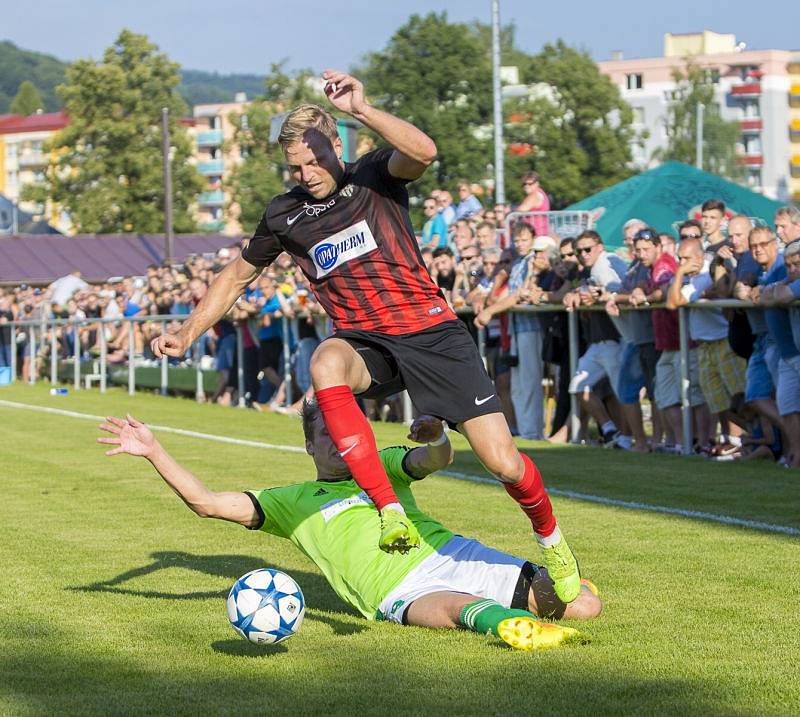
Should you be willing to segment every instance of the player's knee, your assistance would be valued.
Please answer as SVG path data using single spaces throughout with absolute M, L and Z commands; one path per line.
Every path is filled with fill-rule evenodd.
M 329 386 L 347 383 L 348 362 L 342 352 L 332 347 L 321 346 L 313 353 L 310 363 L 310 372 L 314 386 L 318 389 Z
M 499 449 L 493 452 L 491 456 L 487 457 L 485 465 L 488 471 L 500 481 L 506 483 L 517 483 L 523 478 L 524 472 L 524 464 L 517 448 L 512 445 L 504 449 Z

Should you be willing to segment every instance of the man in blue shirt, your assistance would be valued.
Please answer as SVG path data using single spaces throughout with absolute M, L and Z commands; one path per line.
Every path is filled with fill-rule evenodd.
M 483 207 L 478 199 L 472 194 L 472 190 L 469 182 L 462 180 L 458 186 L 459 197 L 460 201 L 455 210 L 455 220 L 468 218 L 481 211 Z
M 436 200 L 434 197 L 429 197 L 424 200 L 423 208 L 426 219 L 423 227 L 422 236 L 420 243 L 420 248 L 429 247 L 432 251 L 438 248 L 445 248 L 448 244 L 448 231 L 447 224 L 442 214 L 438 212 Z
M 770 336 L 774 339 L 779 357 L 777 377 L 777 405 L 786 446 L 786 462 L 791 467 L 800 468 L 800 309 L 796 306 L 779 306 L 796 302 L 800 295 L 800 240 L 788 245 L 783 256 L 779 254 L 771 269 L 763 279 L 763 286 L 756 298 L 757 303 L 769 307 L 764 312 Z M 770 237 L 777 247 L 777 242 L 768 228 L 759 230 L 756 241 L 762 241 L 771 246 L 766 237 Z
M 780 426 L 781 422 L 774 397 L 777 380 L 779 357 L 774 338 L 769 332 L 764 309 L 753 309 L 746 312 L 752 333 L 755 339 L 751 356 L 748 361 L 745 394 L 745 401 L 765 419 L 776 426 Z M 733 292 L 734 297 L 744 300 L 755 300 L 760 292 L 755 286 L 764 286 L 768 283 L 773 283 L 784 276 L 783 260 L 774 236 L 765 228 L 750 230 L 748 242 L 751 250 L 742 256 L 751 255 L 758 268 L 757 273 L 752 277 L 743 273 L 736 283 Z M 737 275 L 739 266 L 743 266 L 744 262 L 740 261 L 737 265 Z M 734 224 L 739 220 L 736 218 L 730 223 Z

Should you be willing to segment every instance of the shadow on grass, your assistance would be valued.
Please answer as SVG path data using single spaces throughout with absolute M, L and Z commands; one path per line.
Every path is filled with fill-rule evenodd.
M 211 648 L 216 652 L 238 657 L 259 658 L 267 658 L 288 652 L 287 646 L 282 643 L 274 645 L 257 645 L 239 638 L 238 640 L 231 640 L 217 641 L 211 644 Z
M 0 708 L 11 703 L 17 713 L 103 715 L 226 715 L 243 713 L 281 715 L 385 715 L 389 714 L 470 715 L 530 714 L 557 715 L 593 714 L 722 715 L 737 712 L 722 686 L 674 677 L 646 677 L 630 675 L 621 669 L 611 669 L 526 653 L 514 653 L 514 662 L 503 665 L 471 661 L 467 675 L 457 656 L 431 652 L 410 662 L 402 649 L 402 636 L 383 649 L 371 642 L 351 645 L 344 663 L 336 663 L 327 657 L 317 660 L 314 669 L 296 675 L 290 668 L 258 670 L 264 659 L 282 661 L 292 659 L 292 649 L 260 651 L 244 642 L 220 641 L 213 648 L 230 656 L 252 658 L 194 671 L 168 668 L 157 663 L 134 664 L 122 657 L 68 654 L 31 649 L 0 655 Z
M 66 588 L 71 591 L 94 593 L 107 593 L 154 599 L 185 600 L 226 599 L 229 590 L 178 592 L 137 589 L 125 586 L 131 581 L 155 574 L 165 569 L 180 568 L 191 570 L 216 578 L 226 578 L 232 583 L 247 572 L 262 567 L 269 567 L 284 570 L 280 565 L 266 565 L 263 558 L 241 555 L 197 555 L 180 551 L 158 551 L 151 554 L 152 562 L 126 571 L 107 580 L 86 585 Z M 294 577 L 303 591 L 306 602 L 312 609 L 306 613 L 306 618 L 326 624 L 338 635 L 348 635 L 364 631 L 365 627 L 338 619 L 334 616 L 319 613 L 322 611 L 352 615 L 359 615 L 356 611 L 344 605 L 321 575 L 292 568 L 288 573 Z

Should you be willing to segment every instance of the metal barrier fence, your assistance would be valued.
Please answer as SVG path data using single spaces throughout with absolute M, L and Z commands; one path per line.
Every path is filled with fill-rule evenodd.
M 537 212 L 515 212 L 508 213 L 506 220 L 501 241 L 503 247 L 509 247 L 511 242 L 511 232 L 515 224 L 520 221 L 532 227 L 537 235 L 555 235 L 561 238 L 576 237 L 584 230 L 592 228 L 592 213 L 587 211 L 559 211 Z
M 29 347 L 28 356 L 36 358 L 37 346 L 46 340 L 50 341 L 50 383 L 58 384 L 57 327 L 72 328 L 74 338 L 80 328 L 99 325 L 128 323 L 128 394 L 133 395 L 136 389 L 136 361 L 130 359 L 135 355 L 134 323 L 160 323 L 164 334 L 167 323 L 185 321 L 189 317 L 184 315 L 155 317 L 56 319 L 8 322 L 11 332 L 11 380 L 15 382 L 17 375 L 17 332 L 21 327 L 31 334 L 26 338 Z M 752 309 L 761 308 L 744 301 L 731 299 L 690 303 L 678 309 L 680 346 L 680 386 L 682 425 L 682 448 L 685 454 L 691 453 L 693 444 L 692 427 L 692 412 L 689 396 L 690 387 L 689 366 L 689 311 L 723 308 Z M 561 304 L 547 304 L 538 306 L 520 306 L 513 309 L 515 313 L 539 313 L 568 312 L 568 342 L 570 375 L 575 376 L 579 355 L 578 311 L 604 311 L 602 304 L 569 311 Z M 106 331 L 99 330 L 98 373 L 89 375 L 87 386 L 93 381 L 98 381 L 101 393 L 106 391 L 108 370 Z M 236 325 L 238 366 L 237 370 L 238 406 L 245 407 L 244 348 L 241 327 Z M 287 407 L 292 401 L 291 349 L 289 340 L 283 340 L 285 394 Z M 204 399 L 202 369 L 198 341 L 191 349 L 196 375 L 196 399 Z M 575 394 L 570 395 L 570 433 L 572 442 L 576 441 L 579 433 L 579 397 Z M 80 341 L 73 338 L 73 386 L 76 391 L 81 389 L 81 356 Z M 168 370 L 169 359 L 165 356 L 160 359 L 160 393 L 165 396 L 169 390 Z M 409 424 L 413 419 L 413 408 L 407 393 L 403 393 L 404 420 Z M 486 363 L 486 330 L 478 329 L 478 347 L 482 358 Z M 621 311 L 650 311 L 664 306 L 662 304 L 637 307 L 620 306 Z M 36 382 L 35 361 L 30 361 L 27 380 L 31 385 Z M 289 319 L 284 316 L 282 322 L 284 339 L 289 337 Z M 457 311 L 461 315 L 472 315 L 472 310 L 464 308 Z
M 168 323 L 186 321 L 189 317 L 185 315 L 162 315 L 155 317 L 98 318 L 45 319 L 8 322 L 5 326 L 10 327 L 10 359 L 11 381 L 17 381 L 17 353 L 18 333 L 21 328 L 27 334 L 23 342 L 28 344 L 24 352 L 31 358 L 28 365 L 28 375 L 21 378 L 34 385 L 37 379 L 36 360 L 40 346 L 49 340 L 50 384 L 58 384 L 58 328 L 71 329 L 73 349 L 71 359 L 73 366 L 73 390 L 80 390 L 82 377 L 87 388 L 96 380 L 101 393 L 106 393 L 108 380 L 108 350 L 106 333 L 104 327 L 108 325 L 117 326 L 128 323 L 127 366 L 127 382 L 129 395 L 135 395 L 137 362 L 135 358 L 135 335 L 134 324 L 156 323 L 161 325 L 161 334 L 165 334 Z M 81 329 L 96 327 L 98 331 L 99 354 L 97 358 L 97 373 L 81 374 L 82 352 L 78 334 Z M 235 324 L 236 338 L 238 407 L 245 407 L 244 340 L 241 326 Z M 205 393 L 199 340 L 186 354 L 192 361 L 196 372 L 195 387 L 196 400 L 204 400 Z M 289 341 L 284 341 L 283 349 L 285 390 L 287 405 L 291 402 L 292 388 L 291 361 L 291 349 Z M 169 389 L 169 357 L 164 356 L 159 360 L 160 372 L 159 392 L 166 396 Z M 285 315 L 282 319 L 283 336 L 289 337 L 289 320 Z

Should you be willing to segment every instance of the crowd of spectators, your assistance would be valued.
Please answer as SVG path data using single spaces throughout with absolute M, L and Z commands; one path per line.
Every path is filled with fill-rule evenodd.
M 432 192 L 422 205 L 425 220 L 419 236 L 420 251 L 431 276 L 477 338 L 481 328 L 488 367 L 513 433 L 527 439 L 567 442 L 572 395 L 578 397 L 581 441 L 634 451 L 682 452 L 679 307 L 709 299 L 737 299 L 734 308 L 690 308 L 689 389 L 695 452 L 720 460 L 767 458 L 800 468 L 800 307 L 793 304 L 800 296 L 800 210 L 785 206 L 773 217 L 732 216 L 720 200 L 704 202 L 700 219 L 676 223 L 676 237 L 633 217 L 624 225 L 620 252 L 606 251 L 604 237 L 589 228 L 574 236 L 557 236 L 551 229 L 550 200 L 535 171 L 522 179 L 523 199 L 509 224 L 509 205 L 482 206 L 478 188 L 466 181 L 457 183 L 458 203 L 445 188 Z M 146 365 L 153 361 L 148 341 L 162 330 L 163 317 L 189 314 L 219 270 L 239 252 L 234 245 L 211 257 L 193 257 L 181 266 L 151 266 L 142 277 L 116 277 L 90 287 L 76 272 L 42 289 L 24 285 L 0 291 L 0 365 L 9 363 L 10 351 L 17 349 L 21 376 L 42 369 L 50 344 L 42 342 L 34 357 L 23 329 L 14 348 L 5 321 L 54 317 L 114 320 L 102 325 L 88 321 L 58 328 L 58 351 L 65 361 L 77 351 L 86 360 L 98 355 L 101 330 L 105 333 L 109 363 L 129 361 L 130 322 L 133 326 L 133 362 Z M 330 332 L 328 321 L 290 257 L 284 254 L 255 281 L 223 320 L 199 341 L 186 361 L 218 370 L 219 382 L 211 400 L 227 403 L 237 401 L 237 333 L 242 334 L 246 405 L 283 411 L 312 393 L 308 362 L 315 348 Z M 568 312 L 580 309 L 578 316 L 580 354 L 575 375 L 569 373 Z M 403 410 L 398 396 L 364 406 L 371 418 L 400 420 Z M 141 323 L 126 320 L 144 315 L 155 320 Z M 291 396 L 284 382 L 287 367 L 291 376 Z M 291 359 L 288 368 L 283 361 L 286 341 Z M 541 308 L 535 312 L 518 311 L 527 305 Z

